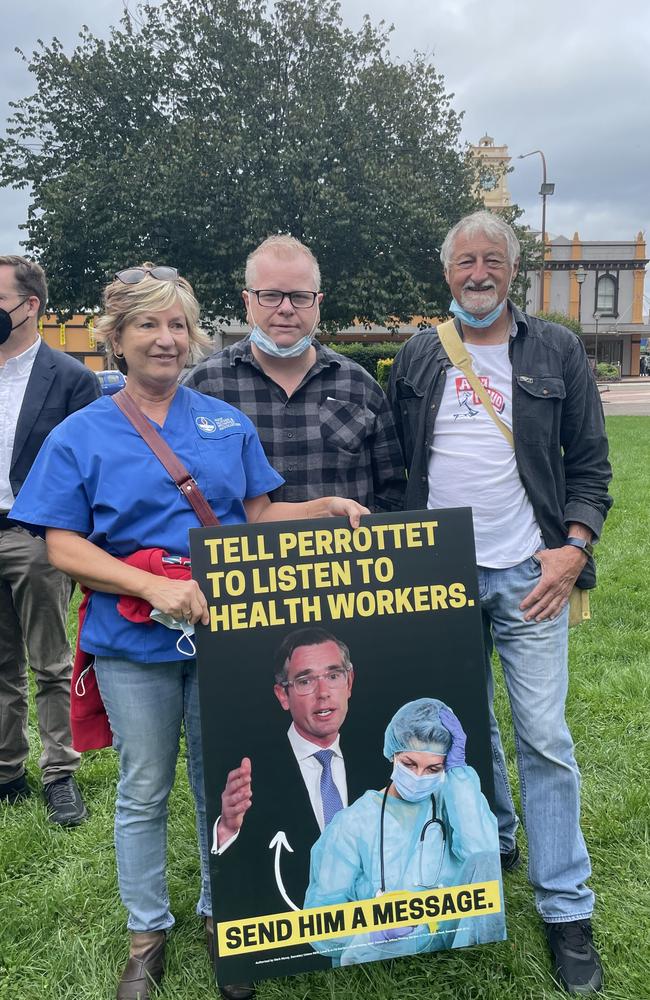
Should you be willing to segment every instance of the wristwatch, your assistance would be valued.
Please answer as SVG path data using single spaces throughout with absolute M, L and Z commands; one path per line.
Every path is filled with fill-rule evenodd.
M 588 557 L 593 557 L 593 547 L 591 543 L 584 539 L 576 536 L 568 536 L 565 540 L 565 545 L 569 545 L 577 548 L 583 550 Z

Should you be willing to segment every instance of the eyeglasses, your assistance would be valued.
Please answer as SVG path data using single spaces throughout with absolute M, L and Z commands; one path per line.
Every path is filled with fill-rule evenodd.
M 257 290 L 249 287 L 247 291 L 255 295 L 259 304 L 264 307 L 279 307 L 285 298 L 288 298 L 292 306 L 296 309 L 307 309 L 312 307 L 316 300 L 318 293 L 311 291 L 295 291 L 287 292 L 279 290 L 269 289 Z
M 136 267 L 124 269 L 115 273 L 115 278 L 128 285 L 136 284 L 142 281 L 149 275 L 154 278 L 163 281 L 176 281 L 178 278 L 178 269 L 168 266 L 157 266 L 152 268 Z
M 315 692 L 320 681 L 324 682 L 326 688 L 334 690 L 343 688 L 347 682 L 348 672 L 346 668 L 333 668 L 322 674 L 306 674 L 298 677 L 293 681 L 282 682 L 280 686 L 285 688 L 294 687 L 296 694 L 303 696 L 309 695 Z

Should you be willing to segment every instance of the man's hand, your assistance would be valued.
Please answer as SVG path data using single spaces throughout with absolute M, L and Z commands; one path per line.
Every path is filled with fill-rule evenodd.
M 224 790 L 221 797 L 221 814 L 217 828 L 217 847 L 220 848 L 240 831 L 245 815 L 252 803 L 251 762 L 249 758 L 243 758 L 239 767 L 229 772 Z
M 573 546 L 564 546 L 559 548 L 541 550 L 535 553 L 535 557 L 541 565 L 542 575 L 539 582 L 520 604 L 520 609 L 526 612 L 524 616 L 526 621 L 535 620 L 539 622 L 556 618 L 567 602 L 576 580 L 588 560 L 583 551 Z

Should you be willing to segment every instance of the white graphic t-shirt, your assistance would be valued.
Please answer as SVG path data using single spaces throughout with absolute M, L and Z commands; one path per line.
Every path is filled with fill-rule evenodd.
M 491 568 L 506 568 L 521 562 L 539 549 L 541 533 L 518 473 L 514 452 L 463 374 L 453 366 L 447 372 L 446 385 L 434 429 L 434 436 L 428 463 L 429 508 L 472 506 L 478 565 Z M 495 410 L 503 422 L 512 430 L 512 372 L 507 342 L 499 345 L 465 344 L 471 356 L 474 370 L 487 390 Z

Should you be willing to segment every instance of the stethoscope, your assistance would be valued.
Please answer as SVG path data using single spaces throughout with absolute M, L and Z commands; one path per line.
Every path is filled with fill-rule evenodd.
M 442 869 L 446 840 L 446 832 L 443 822 L 437 816 L 435 797 L 431 794 L 431 807 L 432 813 L 431 818 L 423 826 L 419 840 L 420 863 L 419 868 L 420 886 L 435 885 Z M 442 837 L 439 863 L 435 879 L 430 883 L 424 883 L 422 879 L 422 858 L 424 850 L 424 842 L 427 830 L 431 825 L 439 825 Z M 389 782 L 384 792 L 381 809 L 380 820 L 380 887 L 375 896 L 384 895 L 386 891 L 385 874 L 384 843 L 384 825 L 386 805 L 391 783 Z

